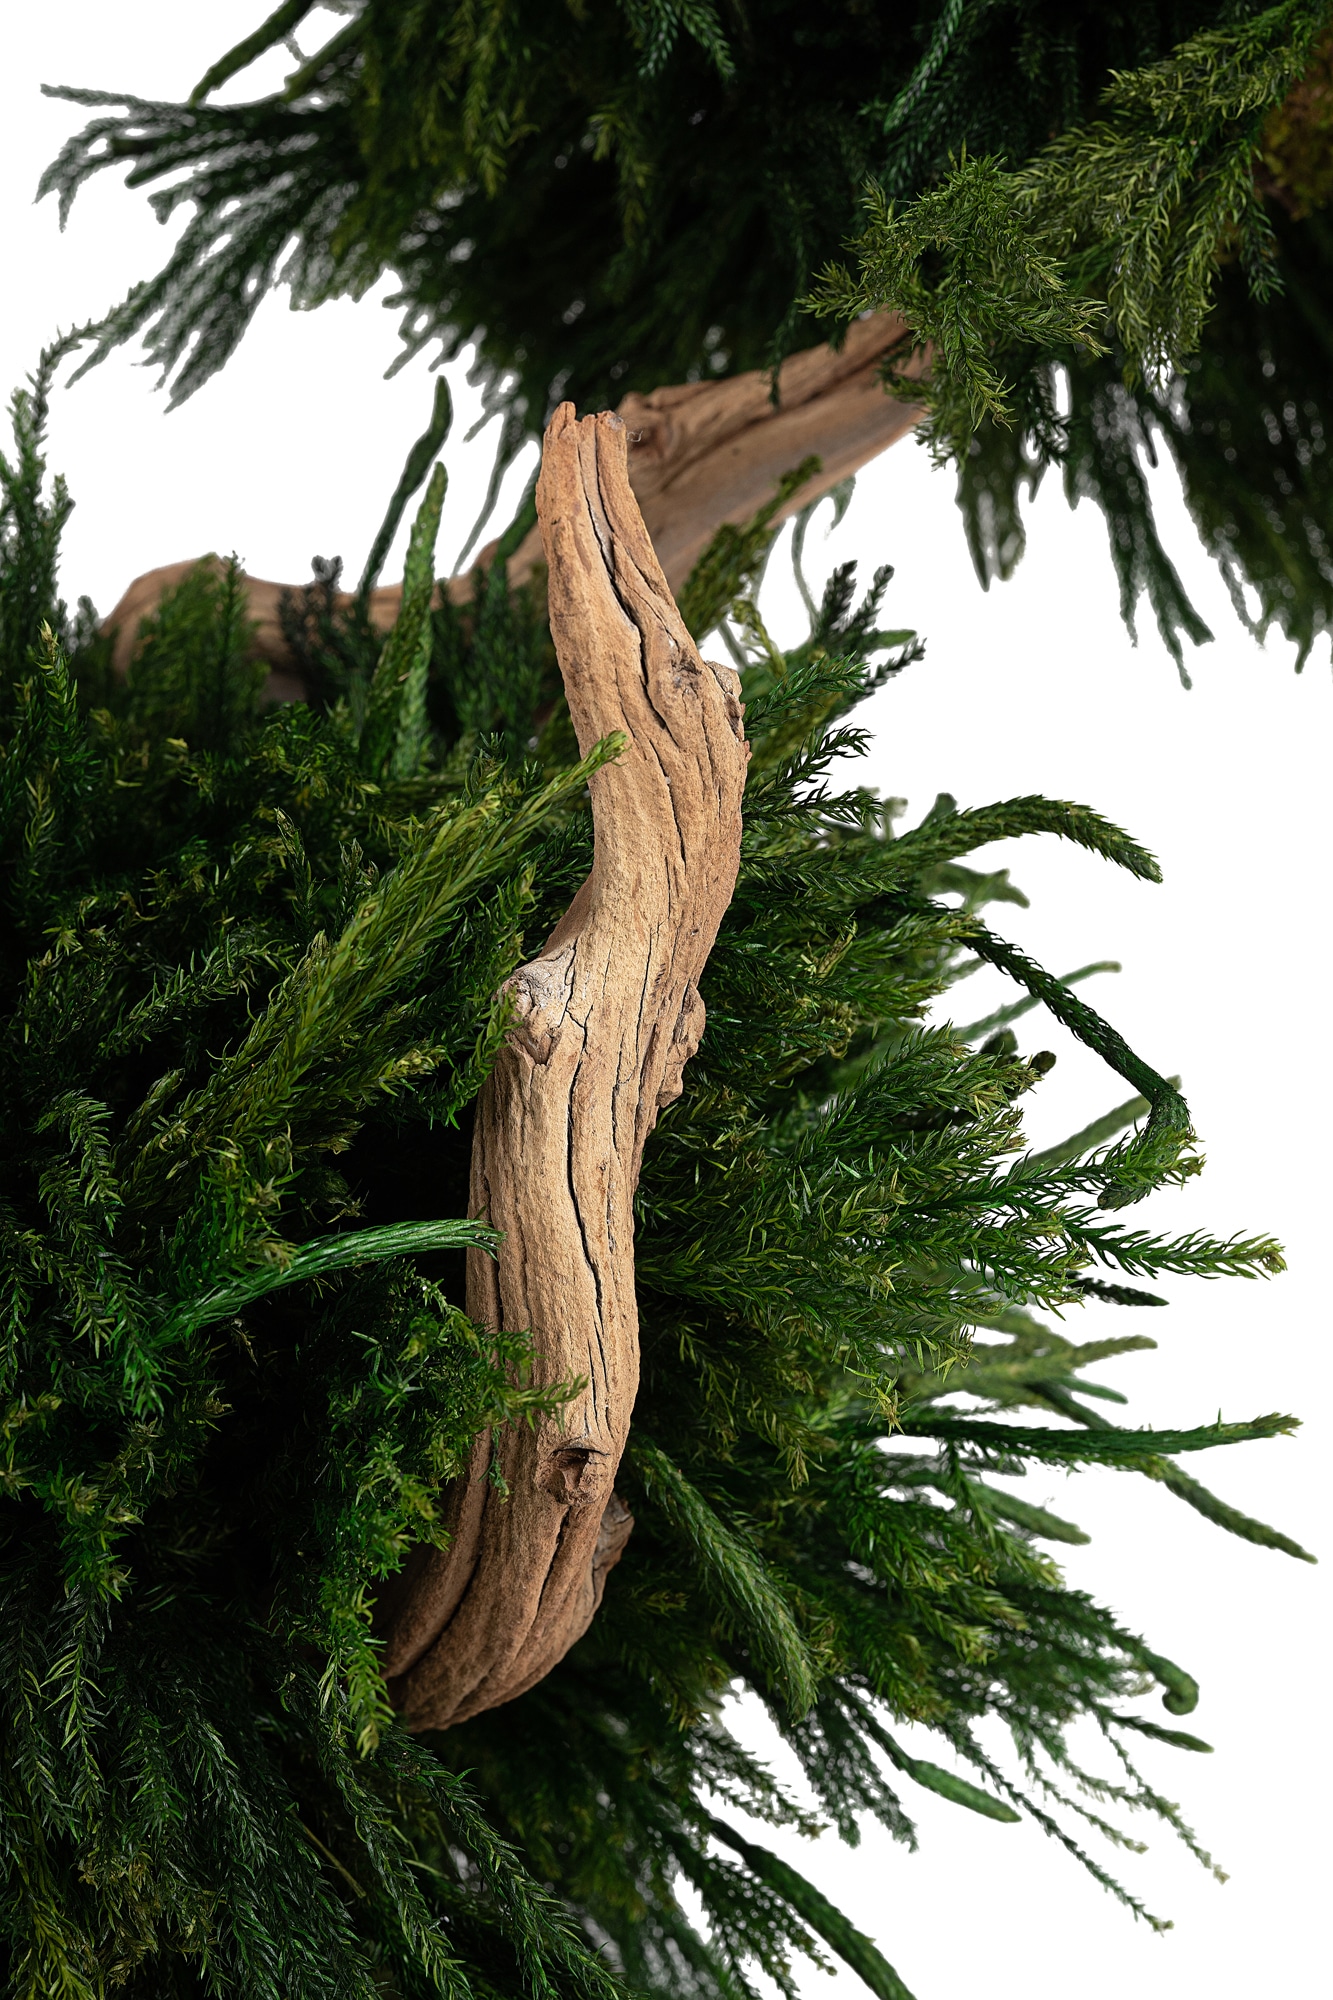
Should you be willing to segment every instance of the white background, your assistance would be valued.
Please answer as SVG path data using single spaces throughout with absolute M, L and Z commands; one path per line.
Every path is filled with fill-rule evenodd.
M 929 656 L 874 700 L 871 779 L 920 814 L 943 789 L 968 806 L 1035 791 L 1093 804 L 1159 853 L 1166 883 L 1152 888 L 1048 838 L 993 851 L 1032 896 L 1031 910 L 998 909 L 999 926 L 1055 971 L 1114 956 L 1125 971 L 1087 991 L 1149 1062 L 1181 1076 L 1210 1160 L 1203 1180 L 1134 1214 L 1166 1229 L 1273 1230 L 1289 1249 L 1290 1273 L 1267 1283 L 1170 1284 L 1171 1314 L 1085 1314 L 1078 1332 L 1151 1330 L 1162 1348 L 1097 1371 L 1133 1397 L 1130 1420 L 1175 1425 L 1289 1409 L 1307 1419 L 1299 1437 L 1196 1458 L 1190 1468 L 1231 1500 L 1327 1551 L 1320 1455 L 1328 1449 L 1326 1211 L 1330 1197 L 1328 647 L 1297 678 L 1281 641 L 1259 650 L 1238 627 L 1191 531 L 1169 472 L 1158 478 L 1159 503 L 1185 578 L 1219 637 L 1194 658 L 1191 695 L 1149 630 L 1136 650 L 1120 626 L 1102 522 L 1088 506 L 1072 515 L 1052 483 L 1031 512 L 1032 548 L 1015 582 L 982 595 L 968 562 L 947 476 L 909 442 L 868 470 L 836 538 L 812 528 L 807 563 L 821 577 L 835 559 L 896 563 L 886 622 L 920 628 Z M 1324 1984 L 1317 1928 L 1329 1782 L 1323 1573 L 1230 1539 L 1146 1482 L 1107 1473 L 1049 1474 L 1040 1494 L 1094 1532 L 1091 1547 L 1065 1551 L 1067 1573 L 1200 1679 L 1204 1698 L 1186 1725 L 1218 1746 L 1210 1759 L 1145 1747 L 1143 1762 L 1233 1878 L 1221 1888 L 1149 1822 L 1150 1854 L 1105 1856 L 1151 1907 L 1177 1920 L 1165 1940 L 1135 1922 L 1032 1826 L 996 1826 L 910 1787 L 923 1850 L 912 1857 L 872 1828 L 854 1854 L 830 1837 L 792 1853 L 882 1946 L 920 2000 L 1045 2000 L 1316 1993 Z M 431 393 L 422 363 L 385 383 L 397 341 L 376 297 L 297 319 L 272 299 L 225 375 L 170 417 L 148 374 L 121 354 L 55 402 L 49 461 L 67 475 L 78 506 L 67 534 L 63 587 L 108 610 L 133 576 L 162 562 L 235 547 L 255 575 L 300 582 L 314 553 L 343 553 L 355 575 Z M 249 0 L 192 9 L 160 0 L 59 0 L 8 16 L 0 102 L 0 218 L 5 294 L 0 324 L 0 388 L 19 382 L 53 331 L 97 313 L 163 259 L 170 239 L 111 175 L 83 194 L 62 239 L 52 203 L 30 206 L 38 172 L 83 114 L 36 95 L 43 80 L 182 97 L 213 58 L 268 11 Z M 1129 1093 L 1041 1014 L 1023 1022 L 1024 1046 L 1056 1049 L 1059 1066 L 1028 1105 L 1033 1140 L 1048 1144 Z M 450 561 L 474 514 L 488 463 L 486 441 L 447 452 L 453 482 L 440 551 Z M 801 629 L 779 550 L 766 606 L 781 637 Z M 978 978 L 958 992 L 958 1016 L 972 1017 L 1001 995 Z M 230 88 L 239 97 L 277 79 L 282 59 Z M 463 419 L 476 404 L 454 371 Z M 862 1989 L 839 1973 L 840 2000 Z M 767 1745 L 762 1716 L 743 1725 Z

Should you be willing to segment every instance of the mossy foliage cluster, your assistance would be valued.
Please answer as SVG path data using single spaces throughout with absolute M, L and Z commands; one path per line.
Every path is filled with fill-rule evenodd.
M 847 0 L 430 0 L 351 0 L 333 37 L 298 60 L 282 89 L 247 103 L 216 102 L 258 56 L 307 28 L 314 5 L 292 0 L 209 70 L 185 105 L 79 88 L 62 93 L 97 112 L 42 179 L 65 209 L 92 174 L 122 167 L 164 220 L 187 213 L 175 250 L 103 320 L 93 358 L 140 335 L 179 399 L 226 362 L 268 290 L 284 284 L 302 307 L 396 276 L 406 356 L 474 343 L 505 462 L 564 394 L 593 410 L 636 390 L 774 364 L 871 305 L 895 309 L 933 350 L 931 439 L 960 466 L 959 501 L 982 582 L 1009 575 L 1024 549 L 1023 502 L 1054 464 L 1072 503 L 1088 497 L 1104 512 L 1127 621 L 1144 596 L 1183 674 L 1184 644 L 1211 637 L 1158 531 L 1146 472 L 1162 450 L 1176 462 L 1194 522 L 1251 631 L 1280 630 L 1303 660 L 1333 629 L 1329 373 L 1333 352 L 1333 123 L 1328 85 L 1333 13 L 1325 0 L 929 0 L 916 11 Z
M 1180 469 L 1196 525 L 1222 569 L 1240 619 L 1259 639 L 1275 624 L 1297 647 L 1298 668 L 1333 620 L 1323 388 L 1330 352 L 1327 218 L 1319 217 L 1318 162 L 1333 162 L 1333 129 L 1320 87 L 1333 45 L 1329 8 L 1319 0 L 1287 0 L 1247 21 L 1201 32 L 1146 70 L 1111 78 L 1095 119 L 1062 134 L 1012 170 L 996 158 L 957 158 L 933 189 L 901 206 L 872 183 L 852 266 L 831 265 L 808 303 L 836 322 L 887 304 L 908 321 L 903 351 L 932 353 L 924 436 L 938 457 L 961 464 L 960 494 L 980 575 L 1009 574 L 1024 545 L 1017 498 L 1060 463 L 1071 501 L 1092 496 L 1106 511 L 1126 622 L 1144 593 L 1184 677 L 1181 638 L 1209 638 L 1155 532 L 1145 476 L 1161 437 Z M 924 393 L 890 357 L 889 385 L 918 402 Z
M 1060 1574 L 1052 1551 L 1081 1532 L 1023 1495 L 1027 1469 L 1102 1464 L 1155 1480 L 1236 1534 L 1300 1555 L 1287 1538 L 1235 1512 L 1181 1469 L 1190 1451 L 1288 1429 L 1285 1417 L 1162 1433 L 1110 1422 L 1096 1363 L 1151 1343 L 1141 1332 L 1081 1341 L 1072 1326 L 1089 1295 L 1144 1316 L 1158 1272 L 1253 1275 L 1281 1265 L 1271 1240 L 1166 1239 L 1127 1223 L 1124 1204 L 1194 1167 L 1184 1103 L 1074 992 L 1008 948 L 979 915 L 1017 892 L 964 857 L 1000 836 L 1048 831 L 1151 878 L 1152 858 L 1088 809 L 1032 798 L 961 812 L 947 798 L 910 830 L 843 774 L 861 739 L 847 713 L 921 649 L 879 623 L 887 570 L 859 604 L 849 570 L 829 579 L 803 645 L 780 653 L 753 608 L 768 528 L 721 537 L 685 594 L 700 633 L 726 619 L 745 658 L 753 760 L 740 884 L 707 973 L 708 1036 L 647 1154 L 638 1213 L 644 1380 L 622 1484 L 637 1526 L 589 1636 L 523 1699 L 436 1739 L 408 1739 L 386 1706 L 377 1660 L 375 1590 L 439 1524 L 439 1492 L 482 1429 L 532 1414 L 523 1339 L 488 1336 L 462 1312 L 462 1249 L 488 1233 L 464 1219 L 471 1106 L 505 1026 L 496 988 L 564 908 L 590 862 L 586 777 L 614 742 L 577 761 L 543 617 L 492 568 L 465 609 L 431 605 L 440 471 L 415 517 L 401 619 L 389 639 L 335 604 L 333 563 L 285 611 L 312 700 L 266 708 L 233 562 L 202 563 L 144 625 L 127 680 L 114 677 L 90 607 L 69 619 L 54 587 L 64 492 L 44 480 L 46 370 L 14 406 L 16 448 L 0 467 L 0 983 L 2 1432 L 0 1956 L 14 1996 L 521 1996 L 611 2000 L 626 1991 L 743 2000 L 760 1968 L 791 1994 L 794 1956 L 830 1949 L 886 2000 L 908 1991 L 881 1951 L 760 1838 L 763 1822 L 856 1835 L 866 1813 L 910 1843 L 916 1787 L 1002 1822 L 1030 1813 L 1114 1888 L 1079 1827 L 1120 1840 L 1119 1810 L 1143 1807 L 1194 1840 L 1132 1758 L 1136 1739 L 1205 1748 L 1171 1721 L 1194 1706 L 1194 1682 Z M 1096 1128 L 1041 1156 L 1023 1152 L 1021 1105 L 1050 1063 L 1019 1052 L 1011 1023 L 1038 997 L 1103 1054 L 1137 1093 Z M 722 1703 L 738 1687 L 762 1699 L 811 1784 L 812 1817 L 729 1732 Z M 955 1029 L 936 1003 L 979 956 L 1010 970 L 1020 995 L 1001 1015 Z M 1077 1767 L 1066 1733 L 1090 1717 L 1106 1739 L 1105 1769 Z M 1008 1724 L 1015 1754 L 997 1762 L 977 1731 L 989 1717 Z M 940 1764 L 899 1740 L 904 1723 L 937 1733 Z M 432 456 L 418 452 L 393 503 L 401 514 Z M 709 1919 L 705 1938 L 680 1905 L 687 1884 Z M 1142 1707 L 1156 1682 L 1169 1721 Z

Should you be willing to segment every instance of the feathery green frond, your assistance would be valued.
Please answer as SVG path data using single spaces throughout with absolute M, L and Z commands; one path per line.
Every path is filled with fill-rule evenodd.
M 996 837 L 1052 831 L 1151 880 L 1151 857 L 1086 808 L 1028 799 L 961 812 L 947 796 L 905 832 L 895 804 L 837 786 L 854 703 L 921 649 L 879 622 L 887 568 L 859 603 L 846 569 L 817 598 L 810 638 L 783 654 L 751 613 L 773 512 L 716 546 L 685 601 L 728 624 L 742 658 L 754 755 L 739 882 L 703 981 L 709 1031 L 645 1156 L 635 1228 L 643 1378 L 620 1485 L 636 1527 L 587 1637 L 523 1698 L 427 1742 L 403 1735 L 382 1674 L 378 1621 L 403 1567 L 448 1536 L 445 1494 L 485 1433 L 559 1407 L 573 1385 L 533 1386 L 527 1335 L 478 1328 L 464 1314 L 464 1252 L 493 1240 L 467 1213 L 472 1104 L 506 1030 L 502 983 L 567 907 L 592 857 L 586 781 L 619 743 L 577 761 L 540 610 L 493 566 L 464 606 L 431 603 L 443 472 L 433 474 L 413 531 L 402 619 L 385 639 L 325 562 L 283 617 L 311 702 L 264 707 L 232 563 L 202 563 L 143 625 L 123 682 L 88 616 L 71 625 L 53 595 L 61 494 L 43 483 L 40 378 L 0 494 L 0 1085 L 7 1143 L 0 1170 L 0 1675 L 8 1843 L 0 1857 L 0 1957 L 17 1991 L 317 2000 L 382 1992 L 547 2000 L 752 2000 L 760 1973 L 794 1996 L 794 1958 L 829 1948 L 887 2000 L 906 1991 L 877 1947 L 733 1817 L 855 1839 L 865 1814 L 911 1845 L 914 1785 L 996 1821 L 1029 1814 L 1132 1908 L 1141 1908 L 1072 1832 L 1080 1817 L 1115 1843 L 1121 1810 L 1144 1810 L 1203 1852 L 1130 1758 L 1127 1737 L 1198 1746 L 1139 1712 L 1147 1675 L 1175 1716 L 1198 1700 L 1196 1681 L 1062 1578 L 1049 1551 L 1082 1531 L 1016 1492 L 1028 1468 L 1106 1466 L 1147 1476 L 1236 1534 L 1300 1554 L 1179 1471 L 1176 1454 L 1283 1432 L 1289 1419 L 1168 1431 L 1110 1425 L 1097 1363 L 1153 1346 L 1142 1334 L 1076 1341 L 1067 1330 L 1080 1304 L 1159 1305 L 1117 1274 L 1254 1275 L 1281 1267 L 1274 1242 L 1126 1229 L 1103 1206 L 1185 1172 L 1185 1105 L 1100 1017 L 981 922 L 1014 887 L 957 859 Z M 1006 1032 L 978 1046 L 928 1016 L 980 953 L 1063 1018 L 1144 1096 L 1059 1149 L 1023 1154 L 1021 1102 L 1046 1069 Z M 726 1695 L 758 1693 L 810 1785 L 812 1813 L 725 1726 Z M 1110 1776 L 1075 1763 L 1068 1732 L 1083 1717 L 1107 1740 Z M 936 1733 L 941 1762 L 902 1747 L 907 1723 Z M 1009 1731 L 1007 1763 L 982 1745 L 992 1720 Z M 1146 1107 L 1146 1133 L 1109 1144 Z

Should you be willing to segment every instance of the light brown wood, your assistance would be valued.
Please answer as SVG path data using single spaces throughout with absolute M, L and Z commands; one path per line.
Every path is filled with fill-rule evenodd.
M 822 468 L 776 515 L 779 522 L 860 468 L 913 428 L 921 409 L 886 394 L 879 376 L 885 353 L 904 331 L 896 315 L 876 314 L 854 323 L 838 352 L 824 344 L 791 356 L 780 371 L 776 403 L 767 371 L 752 371 L 719 381 L 689 383 L 625 397 L 617 411 L 630 430 L 630 478 L 669 586 L 678 592 L 720 525 L 746 523 L 771 496 L 781 476 L 816 455 Z M 511 562 L 511 576 L 522 577 L 541 554 L 535 537 L 528 537 Z
M 886 394 L 879 379 L 882 360 L 903 329 L 896 316 L 877 313 L 853 324 L 840 352 L 823 345 L 792 355 L 780 370 L 778 402 L 774 403 L 768 374 L 756 370 L 717 381 L 690 383 L 625 397 L 618 411 L 628 430 L 630 480 L 670 589 L 677 592 L 721 523 L 744 523 L 771 496 L 779 478 L 811 455 L 821 458 L 822 471 L 783 508 L 781 519 L 856 471 L 913 428 L 920 409 Z M 300 698 L 302 690 L 279 625 L 278 606 L 288 585 L 249 578 L 250 615 L 257 621 L 256 652 L 275 669 L 269 692 L 278 700 Z M 137 644 L 140 622 L 193 565 L 182 561 L 137 577 L 103 624 L 103 632 L 116 631 L 115 663 L 124 672 Z M 533 530 L 509 561 L 510 581 L 525 582 L 543 558 L 540 530 Z M 393 583 L 371 593 L 370 618 L 383 630 L 397 618 L 402 586 Z M 471 598 L 471 578 L 461 577 L 446 586 L 457 602 Z
M 504 1231 L 497 1260 L 470 1253 L 467 1307 L 479 1323 L 532 1331 L 537 1382 L 584 1384 L 558 1415 L 478 1441 L 469 1474 L 454 1491 L 449 1548 L 423 1550 L 396 1595 L 384 1637 L 390 1692 L 412 1728 L 440 1728 L 512 1699 L 549 1672 L 587 1627 L 633 1523 L 613 1489 L 639 1382 L 632 1206 L 645 1142 L 705 1028 L 698 983 L 737 878 L 747 749 L 734 670 L 702 662 L 680 617 L 628 481 L 626 425 L 610 413 L 578 421 L 566 403 L 547 431 L 538 496 L 552 631 L 581 751 L 620 731 L 626 748 L 592 778 L 593 870 L 540 954 L 509 980 L 515 1025 L 478 1101 L 472 1161 L 472 1211 Z

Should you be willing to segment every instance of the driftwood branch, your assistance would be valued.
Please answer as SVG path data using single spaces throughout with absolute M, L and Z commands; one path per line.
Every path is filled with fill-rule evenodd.
M 394 1700 L 413 1728 L 443 1727 L 513 1698 L 548 1672 L 587 1628 L 633 1523 L 613 1489 L 639 1381 L 632 1208 L 644 1145 L 661 1108 L 674 1099 L 705 1022 L 697 985 L 736 881 L 746 758 L 735 673 L 701 661 L 674 602 L 627 477 L 627 427 L 611 414 L 577 421 L 566 403 L 547 430 L 538 496 L 552 630 L 581 752 L 615 732 L 627 739 L 621 755 L 592 778 L 593 870 L 539 956 L 510 979 L 516 1023 L 478 1102 L 472 1161 L 472 1210 L 504 1231 L 497 1261 L 470 1253 L 468 1309 L 480 1323 L 533 1331 L 536 1380 L 584 1385 L 556 1417 L 479 1440 L 469 1476 L 455 1488 L 449 1548 L 422 1550 L 387 1606 L 385 1668 Z
M 815 455 L 822 469 L 784 509 L 788 514 L 852 473 L 912 427 L 918 411 L 884 394 L 878 368 L 901 323 L 882 315 L 854 324 L 841 351 L 822 346 L 788 359 L 775 401 L 762 373 L 627 396 L 619 412 L 577 422 L 566 404 L 547 430 L 538 496 L 539 526 L 509 560 L 514 584 L 546 563 L 552 632 L 581 749 L 623 732 L 625 751 L 591 780 L 595 849 L 593 871 L 537 959 L 512 976 L 516 1024 L 476 1107 L 471 1209 L 504 1231 L 497 1264 L 474 1252 L 468 1264 L 468 1309 L 482 1324 L 533 1332 L 535 1377 L 542 1385 L 584 1384 L 556 1419 L 478 1439 L 469 1473 L 451 1492 L 448 1549 L 423 1548 L 381 1594 L 377 1618 L 392 1697 L 413 1729 L 444 1727 L 513 1698 L 545 1675 L 588 1627 L 633 1523 L 613 1488 L 639 1381 L 632 1206 L 645 1141 L 704 1031 L 698 981 L 735 884 L 746 757 L 735 673 L 701 661 L 672 598 L 721 523 L 748 521 L 790 468 Z M 276 700 L 306 693 L 282 636 L 279 612 L 286 585 L 249 578 L 249 609 Z M 143 617 L 196 565 L 190 560 L 139 577 L 106 621 L 122 671 L 133 657 Z M 371 593 L 370 619 L 385 630 L 397 620 L 400 585 Z M 446 586 L 461 600 L 472 594 L 468 577 Z
M 789 514 L 861 467 L 911 429 L 920 411 L 886 394 L 879 379 L 880 363 L 903 329 L 896 316 L 879 314 L 854 323 L 840 351 L 822 345 L 789 357 L 780 372 L 776 404 L 767 374 L 756 370 L 720 381 L 685 384 L 627 396 L 618 410 L 628 432 L 629 476 L 669 588 L 677 592 L 720 524 L 746 522 L 770 498 L 779 478 L 812 454 L 821 460 L 822 470 L 783 510 Z M 274 670 L 269 689 L 276 699 L 300 699 L 304 692 L 282 633 L 278 607 L 290 585 L 248 578 L 249 613 L 257 622 L 256 651 Z M 141 621 L 196 564 L 194 559 L 152 570 L 133 581 L 102 627 L 116 633 L 115 664 L 123 672 L 133 655 Z M 373 623 L 387 630 L 397 618 L 402 587 L 394 583 L 371 592 L 368 612 Z M 534 529 L 509 561 L 511 582 L 525 581 L 544 557 L 540 532 Z M 471 580 L 465 576 L 446 586 L 459 602 L 471 596 Z
M 745 524 L 772 495 L 780 478 L 810 456 L 819 457 L 821 469 L 775 518 L 784 519 L 860 468 L 913 428 L 921 410 L 887 394 L 880 378 L 881 362 L 904 329 L 896 315 L 878 314 L 852 324 L 841 350 L 822 345 L 790 356 L 780 371 L 776 403 L 767 371 L 751 371 L 722 381 L 690 383 L 627 396 L 617 409 L 630 434 L 629 477 L 670 589 L 678 592 L 722 523 Z M 542 557 L 536 531 L 516 551 L 509 568 L 512 580 L 521 580 Z

